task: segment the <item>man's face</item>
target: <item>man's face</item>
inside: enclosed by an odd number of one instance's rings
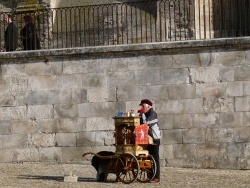
[[[142,107],[144,111],[144,113],[148,112],[151,107],[147,104],[143,103],[142,106]]]
[[[10,18],[7,16],[5,16],[5,20],[8,24],[9,23],[11,22],[11,18]]]

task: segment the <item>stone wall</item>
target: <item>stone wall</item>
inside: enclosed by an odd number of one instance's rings
[[[115,150],[113,137],[114,123],[112,118],[120,111],[124,112],[139,109],[138,104],[142,98],[149,98],[155,103],[154,107],[159,116],[159,123],[162,134],[162,138],[160,150],[161,165],[171,167],[183,167],[245,169],[250,169],[250,125],[249,121],[250,117],[250,55],[249,44],[250,38],[238,38],[234,39],[208,40],[204,41],[191,41],[96,47],[4,53],[0,53],[1,66],[0,89],[0,162],[7,163],[21,162],[84,163],[90,158],[81,158],[82,153],[90,151],[95,152],[103,150]]]

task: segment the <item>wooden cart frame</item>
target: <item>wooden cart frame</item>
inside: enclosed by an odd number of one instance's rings
[[[120,181],[124,183],[131,183],[137,180],[143,183],[150,182],[154,178],[156,171],[156,163],[154,159],[148,152],[147,147],[149,143],[148,130],[148,125],[140,125],[140,117],[114,117],[115,125],[115,133],[114,131],[116,151],[115,155],[107,156],[101,156],[95,153],[91,152],[84,153],[83,157],[89,154],[91,154],[102,159],[109,159],[105,172],[105,181],[107,181],[108,175],[110,173],[114,173],[116,176],[116,180]]]

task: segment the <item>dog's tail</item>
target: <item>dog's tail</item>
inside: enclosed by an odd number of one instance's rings
[[[84,157],[89,154],[90,154],[102,159],[111,159],[119,157],[116,155],[103,156],[93,152],[89,152],[85,153],[81,156]]]

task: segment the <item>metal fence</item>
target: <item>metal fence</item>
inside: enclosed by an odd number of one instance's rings
[[[97,46],[127,44],[191,40],[234,37],[246,36],[250,36],[250,0],[144,0],[144,1],[86,6],[77,7],[51,8],[48,7],[41,10],[26,12],[12,12],[15,19],[14,22],[18,29],[18,45],[17,50],[24,50],[23,38],[19,33],[25,25],[23,18],[26,15],[30,15],[33,19],[35,26],[35,32],[40,43],[41,49],[70,48],[78,47]],[[2,26],[0,29],[0,38],[2,49],[4,46],[5,32],[7,25],[4,19],[6,12],[2,12],[0,16]]]

